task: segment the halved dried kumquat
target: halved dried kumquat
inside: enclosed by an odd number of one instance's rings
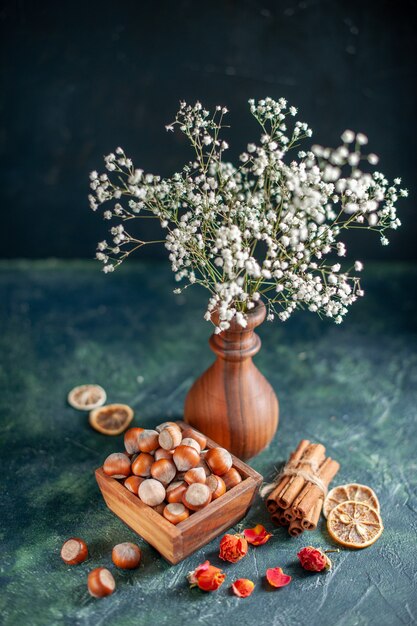
[[[382,521],[379,512],[364,502],[347,501],[339,504],[329,512],[327,523],[327,528],[330,535],[337,543],[346,547],[359,549],[367,547],[371,545],[381,536],[383,529]]]
[[[97,431],[107,435],[117,435],[122,433],[132,421],[134,413],[130,406],[123,404],[111,404],[92,410],[89,415],[89,423]]]
[[[342,502],[350,501],[363,502],[380,512],[380,507],[379,502],[377,497],[373,490],[368,486],[355,483],[350,483],[343,485],[337,486],[330,490],[325,500],[323,508],[323,515],[327,518],[331,510],[336,506]]]

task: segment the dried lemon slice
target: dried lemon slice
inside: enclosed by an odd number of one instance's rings
[[[327,528],[329,533],[333,540],[345,547],[358,549],[367,547],[374,543],[380,536],[383,530],[383,524],[379,512],[364,502],[348,501],[339,504],[330,511],[327,521]]]
[[[368,486],[354,483],[347,484],[334,487],[328,494],[325,500],[323,508],[323,515],[327,518],[331,510],[340,503],[348,501],[363,502],[380,512],[380,507],[379,502],[377,497],[373,490]]]
[[[77,386],[70,391],[67,397],[68,403],[74,408],[79,410],[88,411],[101,406],[106,402],[106,391],[101,386],[94,384],[84,384],[86,385]]]
[[[117,435],[123,432],[131,422],[134,414],[132,408],[124,404],[111,404],[98,408],[97,408],[90,412],[89,419],[89,424],[96,430],[107,435]]]

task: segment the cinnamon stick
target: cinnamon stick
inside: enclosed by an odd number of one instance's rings
[[[290,523],[296,519],[296,516],[291,507],[284,510],[283,511],[283,517],[288,521],[286,522]]]
[[[300,535],[303,531],[300,520],[295,520],[291,522],[289,526],[288,531],[291,536],[296,537]]]
[[[307,440],[302,440],[291,454],[285,468],[291,472],[278,479],[274,488],[266,500],[267,507],[273,522],[281,526],[288,526],[288,531],[291,536],[298,536],[305,530],[312,530],[316,528],[319,520],[325,495],[324,491],[339,470],[339,463],[325,456],[325,447],[321,444],[315,444]]]
[[[289,522],[284,518],[282,509],[277,509],[277,511],[273,514],[272,514],[271,518],[274,523],[280,526],[288,526]]]
[[[299,494],[293,504],[293,508],[296,515],[301,514],[301,518],[305,518],[312,507],[314,506],[318,499],[323,497],[323,491],[316,485],[312,483],[307,483],[303,490]],[[325,460],[320,467],[317,475],[321,480],[326,488],[327,487],[338,471],[340,467],[338,462],[328,457]]]
[[[305,517],[301,519],[301,527],[305,530],[314,530],[317,526],[318,520],[319,520],[323,504],[323,498],[319,498],[315,504],[307,513]]]
[[[323,461],[325,457],[325,447],[321,444],[310,444],[305,451],[297,466],[297,470],[310,474],[314,472],[314,468],[319,466]],[[291,479],[286,487],[276,500],[277,505],[285,509],[290,507],[295,499],[307,483],[305,478],[302,476],[290,476]]]
[[[277,485],[267,498],[266,503],[269,511],[269,505],[273,506],[275,503],[278,507],[278,499],[281,493],[285,488],[291,480],[291,476],[283,476]],[[301,440],[298,445],[296,449],[291,453],[288,462],[295,463],[299,461],[310,444],[310,440]]]
[[[278,507],[277,503],[274,501],[269,501],[268,499],[267,504],[267,509],[268,511],[271,515],[277,511]]]

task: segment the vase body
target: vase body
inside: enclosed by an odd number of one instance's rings
[[[184,412],[185,421],[208,436],[238,457],[245,460],[257,454],[269,444],[278,426],[278,400],[272,387],[253,362],[252,358],[261,348],[261,340],[253,329],[265,320],[266,310],[262,302],[248,313],[248,322],[246,328],[242,328],[233,319],[229,329],[218,334],[213,334],[209,341],[210,347],[217,356],[216,360],[194,383],[186,397]],[[216,313],[212,313],[212,319],[217,324]]]

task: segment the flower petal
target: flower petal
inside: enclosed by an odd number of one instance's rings
[[[267,531],[263,525],[257,524],[254,528],[246,529],[244,531],[244,535],[247,541],[252,545],[256,546],[265,544],[273,535]]]
[[[275,568],[269,568],[266,572],[266,578],[271,586],[279,588],[288,585],[292,580],[291,576],[285,574],[281,568],[277,567]]]
[[[254,591],[255,585],[252,580],[247,579],[243,578],[237,580],[233,583],[231,587],[234,594],[239,597],[244,598],[249,596]]]

